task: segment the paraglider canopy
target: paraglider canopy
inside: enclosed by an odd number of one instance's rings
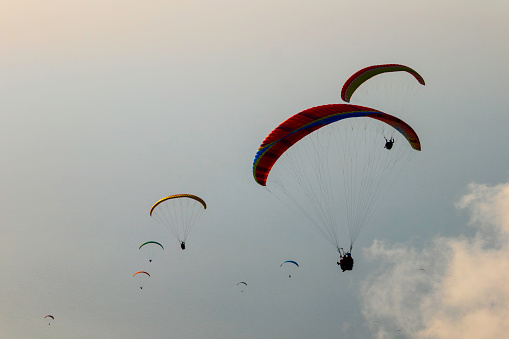
[[[134,272],[133,277],[137,275],[138,274],[145,274],[149,276],[150,278],[150,274],[147,272],[143,271],[139,271],[135,273]]]
[[[287,263],[291,263],[297,266],[298,268],[299,266],[299,264],[297,262],[290,260],[286,261],[284,261],[284,262],[280,264],[280,268],[281,266],[282,268],[283,264]]]
[[[341,95],[342,100],[346,102],[350,102],[350,99],[354,92],[365,82],[371,78],[378,75],[383,73],[396,72],[406,72],[412,75],[421,85],[425,85],[425,82],[421,75],[411,68],[403,65],[397,64],[384,64],[380,65],[375,65],[363,68],[352,75],[344,84],[342,88]]]
[[[391,115],[366,107],[354,105],[340,104],[330,104],[321,106],[313,107],[296,114],[283,122],[267,136],[260,146],[253,162],[253,174],[256,181],[259,185],[266,186],[267,178],[273,166],[276,162],[289,148],[308,135],[321,128],[335,122],[345,119],[352,118],[365,117],[381,121],[394,128],[403,135],[414,150],[421,150],[419,138],[413,129],[403,121]]]
[[[164,249],[163,245],[158,242],[154,241],[149,241],[142,243],[139,247],[140,250],[143,246],[150,244],[154,244],[160,246],[164,251]]]
[[[206,209],[206,204],[204,200],[195,195],[189,194],[174,194],[176,195],[171,195],[166,197],[159,200],[151,207],[150,212],[150,216],[152,216],[152,214],[155,208],[160,204],[164,202],[172,199],[183,198],[189,198],[198,201],[201,205],[202,203],[203,208]]]

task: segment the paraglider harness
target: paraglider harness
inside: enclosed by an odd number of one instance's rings
[[[351,250],[350,248],[350,252],[345,252],[342,248],[338,248],[338,251],[341,257],[341,260],[337,263],[341,268],[343,272],[347,270],[351,271],[353,269],[354,261],[352,257],[351,256]]]

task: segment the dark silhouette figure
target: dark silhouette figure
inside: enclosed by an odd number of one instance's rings
[[[384,148],[388,149],[388,150],[392,149],[393,145],[395,140],[393,138],[389,139],[388,139],[384,137],[386,141]]]
[[[353,269],[354,261],[350,253],[345,253],[341,260],[338,262],[337,263],[341,268],[343,272],[346,270],[352,271],[351,270]]]

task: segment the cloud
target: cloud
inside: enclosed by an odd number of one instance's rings
[[[426,248],[419,250],[401,244],[391,245],[376,240],[366,252],[368,256],[382,261],[380,268],[365,280],[361,289],[363,304],[362,311],[375,338],[483,338],[504,338],[509,332],[509,211],[509,182],[492,187],[478,184],[469,184],[468,191],[456,204],[457,208],[468,211],[470,218],[469,225],[475,229],[475,236],[437,237]]]

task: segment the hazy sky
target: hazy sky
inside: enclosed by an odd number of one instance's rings
[[[0,156],[0,300],[1,338],[377,338],[498,338],[509,330],[508,250],[509,124],[509,66],[509,3],[505,1],[376,1],[350,0],[280,1],[164,1],[160,0],[8,1],[0,2]],[[343,273],[337,268],[334,248],[252,178],[252,162],[259,144],[272,129],[289,116],[312,106],[340,102],[341,85],[352,73],[367,65],[398,62],[416,69],[427,82],[411,103],[405,119],[421,137],[422,150],[407,166],[356,242],[355,270]],[[208,207],[189,237],[185,252],[149,215],[150,206],[164,195],[193,193],[206,200]],[[150,264],[137,248],[147,240],[159,240],[166,246],[163,255]],[[301,264],[290,280],[278,265],[286,259]],[[141,291],[131,274],[142,269],[152,274]],[[240,280],[249,283],[244,293],[235,286]],[[56,317],[50,327],[43,318],[47,313]]]

